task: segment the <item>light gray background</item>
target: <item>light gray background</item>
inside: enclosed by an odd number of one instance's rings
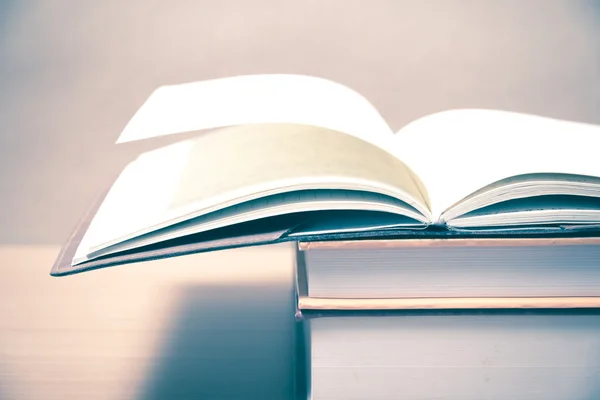
[[[0,41],[0,147],[2,151],[0,163],[0,243],[62,243],[74,223],[100,189],[109,184],[126,162],[142,149],[156,146],[159,142],[114,146],[114,142],[128,120],[156,86],[240,74],[274,72],[312,74],[338,81],[359,91],[374,103],[395,130],[417,117],[449,108],[466,107],[497,108],[589,122],[600,123],[600,2],[543,0],[537,1],[179,1],[174,3],[154,0],[105,1],[13,1],[3,2]]]
[[[600,2],[596,1],[282,1],[90,1],[0,0],[0,256],[0,301],[0,398],[147,398],[195,395],[201,399],[208,391],[218,398],[265,397],[265,387],[273,387],[273,399],[292,394],[291,368],[292,328],[291,265],[281,249],[263,248],[260,257],[249,251],[188,258],[175,264],[153,263],[91,273],[85,277],[53,279],[46,276],[57,250],[91,201],[138,152],[170,142],[180,137],[114,146],[114,142],[128,120],[156,86],[247,73],[301,73],[329,78],[352,87],[370,99],[395,130],[419,116],[449,108],[468,107],[495,108],[600,124]],[[93,353],[98,347],[119,348],[115,343],[125,346],[112,357]],[[261,269],[261,259],[283,260],[281,268]],[[174,308],[160,309],[160,298],[138,299],[151,294],[174,301]],[[148,334],[162,345],[138,345]],[[219,284],[207,283],[211,270]],[[262,277],[270,284],[258,283],[252,276]],[[256,275],[244,275],[253,267]],[[230,304],[220,308],[214,302]]]

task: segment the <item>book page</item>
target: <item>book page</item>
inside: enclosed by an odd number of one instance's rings
[[[393,132],[373,105],[361,95],[348,87],[325,79],[300,75],[273,74],[269,75],[248,75],[159,87],[150,97],[129,122],[116,143],[126,142],[177,133],[216,128],[235,125],[263,123],[287,123],[313,125],[347,133],[385,148],[391,139]]]
[[[378,147],[352,136],[336,131],[303,125],[277,124],[236,126],[208,133],[199,137],[146,153],[126,169],[113,186],[89,228],[80,248],[85,253],[89,248],[111,245],[157,229],[246,201],[274,194],[296,190],[321,189],[356,190],[373,192],[396,198],[406,203],[403,209],[412,209],[415,218],[428,223],[430,215],[427,204],[412,173],[401,161]]]
[[[393,152],[419,176],[427,188],[434,216],[438,217],[446,210],[465,197],[482,188],[499,180],[518,175],[540,173],[557,173],[596,176],[600,177],[600,127],[586,124],[502,111],[480,110],[454,110],[435,114],[419,119],[400,130],[394,138]]]

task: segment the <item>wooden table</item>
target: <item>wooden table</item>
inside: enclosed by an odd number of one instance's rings
[[[104,399],[174,399],[178,398],[261,399],[293,399],[294,339],[293,250],[288,244],[217,252],[111,268],[62,278],[51,278],[48,273],[59,248],[54,246],[0,246],[0,399]]]

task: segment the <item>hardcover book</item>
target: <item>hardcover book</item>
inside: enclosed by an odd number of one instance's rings
[[[400,310],[517,309],[579,309],[600,307],[600,238],[541,238],[479,238],[329,241],[321,242],[300,242],[296,251],[297,317],[325,312]]]
[[[578,310],[537,310],[406,310],[383,313],[325,314],[305,320],[305,348],[306,398],[314,400],[357,400],[362,399],[385,400],[401,399],[476,400],[482,399],[497,400],[511,399],[530,400],[596,400],[600,393],[600,364],[598,356],[600,349],[600,314],[598,309]]]

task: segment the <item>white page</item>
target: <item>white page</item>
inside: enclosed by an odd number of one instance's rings
[[[357,92],[342,85],[325,79],[300,75],[273,74],[269,75],[248,75],[160,87],[150,97],[130,121],[117,141],[119,143],[178,133],[236,125],[262,123],[292,123],[318,126],[350,134],[385,148],[393,133],[383,118],[370,102]]]
[[[354,137],[336,131],[304,125],[277,124],[257,125],[253,124],[228,128],[147,152],[127,167],[115,182],[91,223],[77,251],[76,259],[84,258],[89,249],[114,245],[119,242],[236,204],[273,194],[306,189],[337,189],[375,192],[400,199],[413,209],[416,217],[421,212],[423,221],[429,220],[430,215],[413,176],[403,163],[387,152]]]
[[[159,220],[170,217],[164,215],[172,202],[179,183],[177,179],[184,171],[192,148],[192,144],[188,141],[178,143],[156,150],[142,154],[137,160],[129,164],[122,172],[109,191],[91,222],[76,251],[74,259],[85,258],[89,249],[97,244],[111,239],[126,232],[133,232]]]
[[[537,173],[561,173],[600,176],[600,127],[592,125],[504,111],[478,110],[453,110],[439,113],[422,118],[402,128],[395,137],[393,152],[419,176],[428,190],[434,217],[465,197],[489,184],[515,175]]]

